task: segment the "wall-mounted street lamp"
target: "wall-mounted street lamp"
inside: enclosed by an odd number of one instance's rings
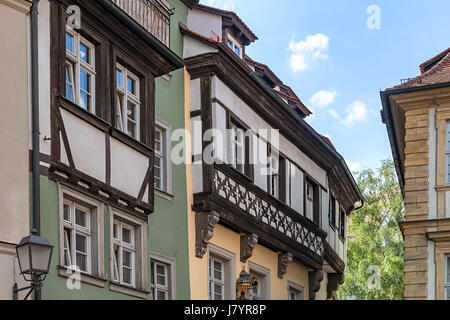
[[[249,300],[250,294],[250,290],[259,288],[258,287],[258,282],[254,280],[256,279],[252,276],[243,269],[243,270],[240,274],[239,278],[237,280],[236,284],[237,296],[237,300]]]
[[[42,287],[42,283],[49,271],[50,264],[53,250],[53,247],[49,241],[45,238],[37,235],[37,231],[33,229],[32,234],[22,239],[16,249],[18,259],[19,263],[20,271],[26,281],[31,283],[29,286],[19,289],[17,283],[13,285],[13,300],[18,300],[18,293],[25,290],[30,290],[24,300],[26,300],[34,290],[38,290]]]

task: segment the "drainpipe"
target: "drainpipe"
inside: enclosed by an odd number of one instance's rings
[[[30,10],[31,28],[31,97],[32,119],[32,166],[33,202],[32,206],[33,210],[33,219],[32,233],[40,235],[40,171],[40,141],[39,118],[39,89],[38,46],[38,8],[39,0],[32,0],[32,5]],[[41,291],[38,287],[35,292],[35,300],[41,300]]]

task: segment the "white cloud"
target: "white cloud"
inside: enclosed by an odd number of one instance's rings
[[[355,162],[353,162],[346,160],[347,165],[349,168],[351,172],[357,172],[361,170],[361,165],[359,163]]]
[[[316,93],[312,96],[310,100],[310,104],[317,107],[326,107],[332,103],[333,103],[337,92],[331,91],[321,90]]]
[[[354,123],[361,122],[367,119],[367,116],[369,112],[367,107],[365,103],[358,100],[352,103],[346,108],[345,113],[346,113],[345,117],[341,117],[337,112],[336,110],[332,109],[329,110],[330,114],[344,124],[348,126],[350,126],[354,124]]]
[[[296,42],[292,39],[289,45],[289,49],[291,52],[290,61],[290,65],[294,72],[299,72],[308,69],[311,63],[317,60],[324,60],[328,59],[327,51],[328,53],[329,38],[325,35],[321,33],[314,35],[308,35],[305,40],[300,41]]]

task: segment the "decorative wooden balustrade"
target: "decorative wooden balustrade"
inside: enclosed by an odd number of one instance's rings
[[[110,0],[114,3],[144,28],[168,47],[170,46],[170,17],[173,13],[173,10],[169,8],[160,0]]]
[[[205,190],[204,194],[195,194],[194,205],[194,210],[200,212],[206,209],[220,213],[220,222],[235,228],[240,232],[257,234],[260,240],[266,239],[265,244],[281,252],[292,252],[295,256],[300,257],[313,267],[321,265],[324,254],[324,240],[327,234],[311,221],[271,196],[248,179],[226,165],[216,165],[211,167],[212,181],[211,190]]]

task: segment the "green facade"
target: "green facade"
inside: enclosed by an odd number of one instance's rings
[[[167,200],[155,195],[154,213],[149,216],[148,225],[147,253],[148,257],[148,286],[150,289],[150,251],[176,260],[176,299],[183,300],[190,299],[188,240],[186,175],[185,165],[172,165],[172,200]],[[105,288],[100,287],[82,282],[80,290],[69,290],[66,284],[68,279],[59,275],[58,267],[60,246],[59,239],[59,202],[58,184],[41,175],[41,235],[49,240],[54,246],[50,271],[45,281],[42,291],[42,299],[47,300],[115,300],[138,299],[138,298],[109,290],[109,284],[105,280]],[[173,71],[169,80],[161,78],[156,79],[156,117],[170,124],[172,131],[181,128],[185,128],[184,101],[184,69]],[[170,36],[170,49],[182,58],[183,52],[183,42],[178,23],[187,23],[187,6],[180,0],[169,0],[175,9],[174,13],[171,17]],[[108,206],[105,206],[104,215],[104,256],[105,276],[106,280],[111,278],[110,265],[110,214]],[[30,172],[30,189],[32,184]]]

